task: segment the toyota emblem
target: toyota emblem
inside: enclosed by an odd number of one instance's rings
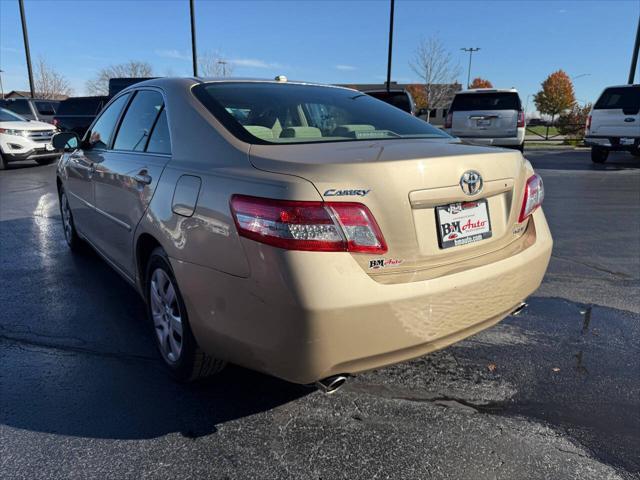
[[[465,172],[461,177],[460,181],[460,185],[464,193],[468,195],[474,195],[478,193],[482,190],[483,186],[483,182],[482,177],[477,171],[471,170]]]

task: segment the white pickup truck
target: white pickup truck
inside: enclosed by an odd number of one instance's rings
[[[594,105],[586,123],[585,144],[591,146],[591,157],[593,162],[603,164],[606,160],[610,151],[628,151],[635,156],[640,156],[640,84],[607,87]]]

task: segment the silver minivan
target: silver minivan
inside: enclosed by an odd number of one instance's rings
[[[614,86],[606,88],[595,103],[587,120],[584,143],[592,147],[591,154],[592,161],[596,163],[605,163],[610,151],[628,151],[635,156],[640,156],[640,84],[630,85]]]
[[[524,147],[525,129],[525,117],[518,91],[514,89],[472,89],[457,93],[452,102],[445,124],[445,131],[450,134],[461,139],[465,143],[516,148],[522,151]]]

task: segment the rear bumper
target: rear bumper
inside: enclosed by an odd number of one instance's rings
[[[630,151],[640,149],[640,137],[604,137],[586,136],[584,140],[585,145],[594,147],[599,147],[614,151]],[[621,141],[622,138],[634,138],[634,144],[623,144]]]
[[[398,284],[381,284],[366,275],[349,254],[284,251],[249,241],[244,246],[252,268],[250,278],[238,278],[200,266],[172,259],[172,265],[186,303],[192,328],[200,347],[218,357],[298,383],[308,383],[337,373],[354,373],[411,359],[447,346],[495,324],[510,313],[518,304],[537,289],[546,271],[552,248],[552,239],[541,209],[534,213],[535,242],[519,253],[499,261],[468,270],[423,281]]]

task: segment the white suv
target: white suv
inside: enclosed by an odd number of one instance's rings
[[[630,85],[614,86],[606,88],[595,103],[587,120],[585,135],[585,144],[590,145],[592,161],[596,163],[604,163],[607,159],[609,151],[628,151],[636,156],[640,156],[640,84]]]
[[[517,148],[522,151],[524,147],[525,131],[525,117],[518,91],[514,89],[472,89],[459,92],[455,95],[445,122],[445,131],[467,143]]]
[[[0,108],[0,170],[4,169],[9,161],[34,160],[41,165],[53,162],[60,156],[60,152],[56,151],[51,143],[52,136],[58,130],[50,124],[38,121],[29,121],[18,115],[6,109]]]

